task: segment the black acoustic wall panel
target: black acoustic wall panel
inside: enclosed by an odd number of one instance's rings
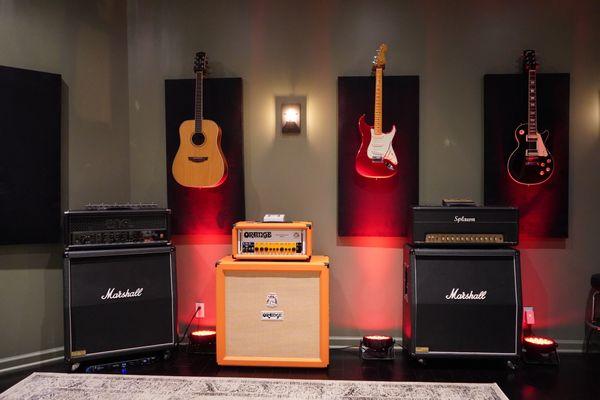
[[[0,219],[2,226],[0,230],[0,244],[50,243],[59,241],[61,209],[60,195],[61,101],[61,75],[0,66]]]
[[[520,184],[511,179],[507,169],[507,161],[516,147],[515,134],[516,127],[527,121],[527,79],[525,74],[484,75],[484,201],[487,206],[507,205],[519,207],[520,219],[519,230],[521,236],[537,237],[568,238],[569,196],[569,109],[570,75],[565,73],[537,74],[537,125],[540,132],[549,131],[544,143],[554,160],[554,173],[545,183],[534,185]]]

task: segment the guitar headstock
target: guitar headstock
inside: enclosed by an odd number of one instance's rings
[[[388,46],[384,43],[382,43],[379,47],[374,57],[372,70],[373,69],[374,72],[377,68],[385,69],[386,59],[386,53],[388,49]]]
[[[538,69],[539,65],[540,64],[536,61],[536,57],[535,50],[524,50],[522,60],[523,58],[523,68],[525,72],[531,71],[534,70],[534,71]]]
[[[196,73],[201,72],[203,73],[207,71],[207,57],[205,52],[197,52],[195,56],[194,65],[194,72]]]

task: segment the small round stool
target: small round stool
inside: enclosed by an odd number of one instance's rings
[[[588,321],[586,319],[586,326],[587,330],[586,339],[585,351],[588,352],[589,348],[589,344],[591,337],[594,332],[600,332],[600,321],[597,316],[598,308],[596,304],[596,299],[600,293],[600,273],[592,275],[590,280],[591,288],[590,295],[588,298],[588,302],[591,301],[591,310]]]

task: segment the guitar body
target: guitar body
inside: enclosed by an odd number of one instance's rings
[[[376,135],[372,126],[368,125],[365,120],[365,115],[359,117],[358,126],[361,137],[361,145],[357,154],[355,162],[355,166],[357,173],[364,177],[371,178],[389,178],[395,175],[397,171],[397,159],[392,146],[392,142],[396,131],[395,125],[390,132]]]
[[[179,128],[180,144],[173,163],[172,172],[175,179],[182,186],[197,188],[210,188],[218,186],[223,183],[227,176],[227,164],[221,148],[221,129],[214,121],[203,119],[201,125],[203,130],[203,134],[195,134],[195,120],[187,120],[182,123]]]
[[[515,138],[517,146],[510,156],[507,163],[507,168],[509,175],[515,182],[525,185],[537,185],[545,182],[550,178],[554,171],[555,167],[553,157],[547,149],[545,143],[549,135],[548,131],[536,134],[537,138],[537,149],[533,155],[528,153],[527,130],[527,124],[521,124],[515,130]]]

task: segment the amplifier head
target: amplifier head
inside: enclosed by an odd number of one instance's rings
[[[151,246],[162,246],[169,245],[171,240],[170,225],[170,209],[144,208],[140,209],[77,210],[64,212],[64,245],[67,250],[89,250],[107,248],[144,247]]]
[[[233,228],[232,237],[232,254],[235,259],[246,260],[306,260],[311,257],[312,249],[312,222],[297,222],[267,223],[248,221],[236,223]]]
[[[416,206],[411,208],[410,217],[410,241],[416,245],[423,246],[477,246],[481,247],[514,245],[518,243],[518,224],[519,218],[518,209],[513,207],[486,207],[464,206]]]

